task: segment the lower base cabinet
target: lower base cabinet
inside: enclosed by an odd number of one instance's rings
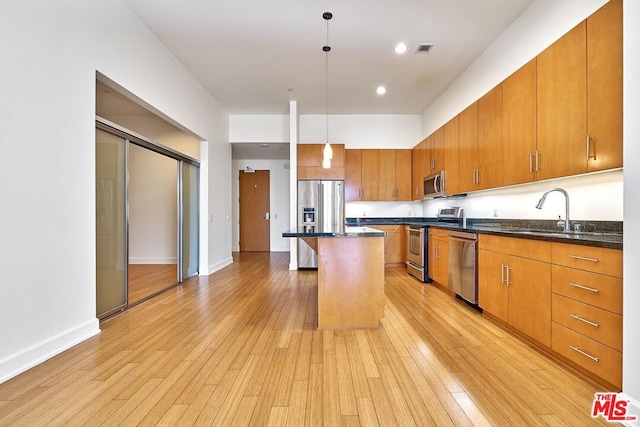
[[[449,233],[447,230],[435,228],[429,228],[428,235],[428,255],[428,277],[439,284],[447,288],[449,283],[448,276],[449,267],[448,266],[448,245]]]
[[[385,231],[387,234],[384,241],[385,248],[384,249],[385,267],[404,267],[406,260],[406,234],[404,225],[375,225],[373,227],[379,230]]]
[[[548,347],[551,346],[551,266],[549,262],[551,251],[550,243],[520,240],[527,243],[526,250],[516,251],[509,249],[518,246],[518,239],[481,235],[479,239],[478,266],[478,304],[484,311],[509,325],[521,333]],[[525,258],[534,255],[539,259]]]
[[[622,380],[622,251],[619,250],[488,235],[480,235],[478,246],[478,304],[486,314],[525,336],[600,382],[620,391]]]

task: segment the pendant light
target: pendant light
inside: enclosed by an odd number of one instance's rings
[[[329,142],[329,127],[328,104],[328,91],[329,93],[328,84],[328,55],[331,48],[329,44],[329,21],[333,16],[332,12],[323,12],[322,18],[326,20],[327,26],[327,44],[322,48],[325,53],[325,107],[326,129],[326,141],[323,152],[323,158],[322,167],[327,169],[331,167],[331,161],[333,154],[331,146]]]

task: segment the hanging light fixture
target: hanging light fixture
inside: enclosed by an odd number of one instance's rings
[[[322,48],[325,53],[325,107],[326,129],[326,141],[323,152],[323,157],[322,168],[331,168],[331,161],[333,154],[331,146],[329,142],[329,127],[328,104],[329,83],[328,82],[328,55],[331,48],[329,44],[329,21],[333,16],[332,12],[323,12],[322,18],[326,20],[327,26],[327,44]]]

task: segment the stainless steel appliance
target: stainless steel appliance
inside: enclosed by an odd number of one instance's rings
[[[298,226],[306,231],[329,232],[343,232],[345,225],[344,202],[344,180],[298,180]],[[310,269],[317,268],[317,256],[314,250],[301,239],[298,239],[298,268],[306,268]]]
[[[437,173],[424,178],[424,199],[430,199],[445,196],[445,172],[444,170]]]
[[[415,225],[411,225],[407,227],[407,259],[406,263],[408,273],[415,277],[423,282],[431,282],[427,274],[427,234],[426,227]]]
[[[477,234],[473,233],[457,231],[449,231],[449,238],[448,252],[449,262],[449,275],[448,277],[449,287],[453,292],[472,304],[477,304],[477,258],[476,254]]]

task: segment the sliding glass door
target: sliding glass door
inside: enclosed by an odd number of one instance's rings
[[[127,234],[126,205],[127,194],[126,179],[126,153],[127,143],[124,138],[108,133],[100,129],[96,129],[96,294],[96,309],[97,317],[101,318],[124,308],[127,303],[127,271],[128,259],[126,238]]]
[[[96,315],[101,319],[162,292],[197,274],[199,270],[199,167],[198,161],[166,147],[145,139],[103,119],[96,120],[96,238],[97,267],[96,278]]]
[[[180,240],[181,246],[182,260],[180,274],[181,279],[184,280],[198,273],[199,257],[199,183],[199,168],[192,164],[183,161],[181,167],[181,189],[180,206],[182,223]]]

